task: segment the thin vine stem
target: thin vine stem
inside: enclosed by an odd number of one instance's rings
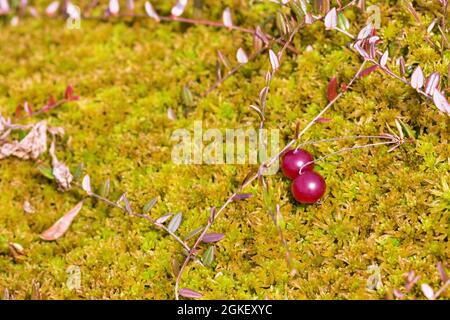
[[[258,172],[247,179],[238,189],[233,195],[229,197],[226,201],[214,215],[214,219],[208,219],[208,223],[205,227],[193,246],[183,263],[177,276],[175,284],[175,296],[176,300],[179,300],[179,284],[186,268],[193,255],[196,254],[196,249],[211,226],[214,220],[216,220],[229,204],[233,202],[236,195],[246,187],[251,184],[262,175],[264,170],[271,165],[291,146],[306,133],[307,130],[341,97],[349,90],[364,68],[366,61],[363,62],[354,76],[350,81],[347,87],[347,90],[340,93],[319,112],[314,119],[309,122],[306,127],[279,152],[268,161],[260,165]]]
[[[392,138],[390,137],[385,136],[381,135],[360,135],[358,136],[348,136],[340,137],[325,139],[318,140],[305,142],[298,145],[296,149],[300,148],[300,147],[308,145],[312,145],[322,143],[332,142],[339,141],[347,140],[362,139],[383,139],[392,140]]]
[[[245,33],[253,34],[257,33],[255,29],[248,28],[234,25],[230,26],[226,26],[223,22],[203,19],[199,19],[179,17],[171,15],[172,16],[159,16],[159,20],[166,22],[178,22],[196,25],[202,25],[214,27],[225,28]],[[151,19],[150,17],[144,14],[126,13],[118,14],[117,17],[128,18]],[[101,20],[106,21],[111,17],[103,16],[90,16],[82,15],[82,19],[89,20]],[[277,38],[268,34],[265,34],[267,38],[281,44],[285,43],[282,38]],[[299,51],[294,47],[290,45],[287,49],[295,54],[299,54]]]
[[[140,214],[132,213],[129,215],[144,218],[156,227],[163,230],[169,234],[171,236],[178,242],[189,252],[191,249],[183,240],[174,233],[168,229],[165,225],[162,224],[157,222],[147,215],[143,214]],[[92,192],[87,195],[94,198],[95,198],[111,206],[119,209],[129,214],[128,210],[119,204],[108,199],[102,196]],[[81,186],[77,183],[74,184],[79,188],[81,188]]]

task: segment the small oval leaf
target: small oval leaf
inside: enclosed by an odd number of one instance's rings
[[[338,82],[337,84],[337,78],[334,76],[335,77],[331,78],[328,85],[327,94],[328,101],[330,102],[336,98],[338,94],[337,91]]]
[[[177,17],[182,15],[184,11],[187,4],[188,0],[178,0],[175,6],[171,8],[171,13],[173,16],[177,16]]]
[[[190,107],[194,105],[193,98],[191,91],[190,91],[188,86],[184,85],[182,91],[182,99],[185,106]]]
[[[117,16],[120,10],[119,0],[110,0],[109,3],[109,10],[112,15]]]
[[[419,66],[418,66],[413,73],[411,77],[411,85],[415,90],[422,88],[424,84],[424,75],[421,67]]]
[[[91,187],[90,179],[89,175],[85,175],[82,182],[82,186],[83,190],[87,192],[88,194],[92,194]]]
[[[269,56],[271,65],[274,72],[278,69],[280,65],[279,60],[277,56],[274,52],[273,50],[269,50]]]
[[[336,8],[332,8],[326,15],[324,21],[326,29],[328,30],[336,28],[338,23],[337,11]]]
[[[379,64],[380,62],[381,67],[385,67],[387,63],[388,57],[389,59],[389,53],[387,49],[383,54],[381,58],[380,59]]]
[[[186,241],[192,238],[196,235],[203,231],[204,227],[201,227],[197,228],[188,233],[184,239],[184,241]]]
[[[422,291],[427,298],[427,299],[432,300],[434,300],[434,292],[433,290],[428,284],[424,283],[421,286]]]
[[[145,9],[146,13],[149,17],[154,19],[155,21],[159,22],[160,20],[160,18],[156,11],[154,9],[152,5],[149,1],[146,1],[145,4]]]
[[[223,239],[225,235],[220,233],[208,233],[207,235],[206,233],[202,239],[202,242],[206,243],[210,243],[217,242]]]
[[[58,10],[59,8],[59,1],[52,1],[47,7],[45,11],[46,15],[50,16],[54,16]]]
[[[210,246],[204,253],[202,257],[202,261],[205,266],[210,266],[212,263],[214,259],[214,250],[215,252],[214,246]]]
[[[180,212],[173,217],[168,226],[169,231],[173,232],[174,234],[179,227],[181,223],[182,219],[182,213]]]
[[[446,98],[439,90],[435,90],[433,96],[433,101],[438,109],[443,112],[445,112],[449,114],[450,116],[450,105]]]
[[[74,171],[73,178],[76,181],[78,181],[81,177],[83,173],[84,169],[84,164],[82,163],[80,163]]]
[[[84,201],[81,201],[73,208],[62,217],[48,229],[39,236],[44,240],[50,241],[59,239],[66,232],[70,226],[73,220],[78,214],[82,207]]]
[[[248,62],[248,58],[246,53],[245,53],[244,49],[240,48],[239,48],[236,55],[237,61],[242,64],[246,64]]]
[[[166,214],[168,215],[164,215],[158,218],[155,222],[161,224],[168,220],[172,215],[173,214]]]
[[[158,197],[156,197],[152,199],[145,204],[143,208],[143,212],[144,214],[149,212],[156,204],[158,200]]]
[[[180,291],[180,295],[187,298],[192,298],[196,299],[197,298],[201,298],[204,296],[201,294],[200,293],[188,288],[181,288]]]
[[[227,7],[223,12],[223,22],[224,26],[231,28],[233,25],[231,16],[231,12],[230,8]]]

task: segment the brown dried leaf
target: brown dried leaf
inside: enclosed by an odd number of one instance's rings
[[[47,122],[43,120],[34,125],[31,131],[19,142],[15,141],[11,143],[5,144],[0,147],[0,159],[2,159],[12,155],[25,160],[30,159],[36,159],[43,153],[47,150]]]
[[[328,87],[327,96],[329,102],[333,100],[337,97],[337,79],[338,78],[334,77],[329,81]]]
[[[35,210],[32,206],[28,200],[27,200],[25,201],[24,201],[23,205],[23,209],[25,213],[30,214],[34,213],[35,211]]]
[[[41,239],[49,241],[56,240],[63,236],[70,226],[73,220],[78,214],[82,207],[84,201],[81,201],[48,229],[41,234],[40,237]]]
[[[63,190],[69,190],[71,186],[71,183],[73,179],[73,177],[68,167],[63,163],[58,161],[58,160],[55,154],[55,140],[53,140],[51,144],[50,149],[49,151],[52,158],[52,164],[53,168],[52,172],[59,187]]]

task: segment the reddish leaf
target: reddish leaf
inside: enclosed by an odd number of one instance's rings
[[[233,199],[233,200],[237,201],[238,200],[242,200],[247,199],[253,196],[251,195],[253,194],[238,194],[234,196]]]
[[[397,59],[397,63],[399,67],[400,74],[403,76],[405,74],[406,70],[405,61],[402,55],[401,57]]]
[[[41,111],[46,112],[48,111],[56,105],[56,103],[55,99],[51,94],[49,98],[49,99],[46,105],[42,107]]]
[[[51,107],[55,106],[56,102],[54,97],[51,95],[49,98],[47,105],[50,107]]]
[[[73,93],[73,87],[69,85],[69,86],[66,87],[65,93],[64,97],[65,95],[65,99],[70,100],[71,100]]]
[[[375,66],[372,66],[363,70],[359,75],[360,78],[362,78],[368,75],[374,71],[378,68],[378,65],[373,65]]]
[[[16,108],[15,113],[15,117],[18,118],[19,118],[22,112],[22,108],[21,105],[18,105]]]
[[[48,229],[39,236],[44,240],[50,241],[59,239],[67,231],[71,224],[73,220],[78,214],[82,207],[84,201],[78,202],[78,204],[62,217]]]
[[[332,121],[332,119],[328,118],[319,118],[314,122],[319,123],[326,123]]]
[[[206,233],[202,239],[202,242],[206,243],[210,243],[217,242],[223,239],[225,235],[220,233],[208,233],[207,235]]]
[[[191,289],[187,288],[182,288],[180,291],[180,295],[187,298],[202,298],[203,296],[203,295]]]
[[[448,280],[448,276],[447,275],[444,267],[441,261],[437,264],[437,268],[439,272],[441,280],[445,282]]]
[[[328,101],[330,101],[334,100],[337,96],[337,85],[338,85],[336,77],[332,77],[328,84],[328,90],[327,95]]]

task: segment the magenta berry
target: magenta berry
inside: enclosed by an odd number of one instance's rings
[[[291,189],[293,195],[296,200],[301,203],[308,204],[316,203],[324,194],[326,189],[326,183],[322,176],[316,172],[310,171],[306,171],[296,177],[292,184]]]
[[[313,158],[311,154],[305,150],[301,149],[294,149],[286,152],[283,158],[281,167],[284,175],[290,179],[295,179],[299,174],[299,170],[302,168],[302,172],[311,171],[313,170],[314,166],[313,162]],[[306,163],[310,163],[303,167]]]

